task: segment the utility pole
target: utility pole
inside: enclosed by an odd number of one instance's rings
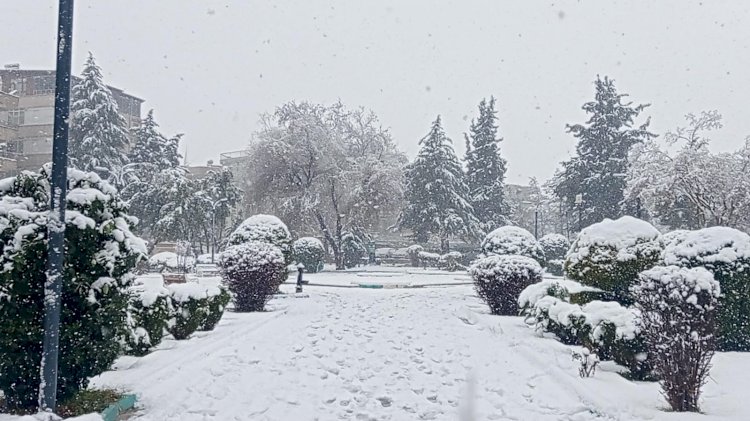
[[[64,258],[65,216],[67,185],[67,165],[71,71],[73,7],[73,0],[59,0],[56,59],[56,83],[53,140],[53,157],[51,181],[50,208],[47,227],[48,239],[47,277],[44,289],[44,327],[43,350],[41,364],[41,382],[39,392],[39,410],[46,412],[54,412],[56,407],[56,398],[58,367],[61,295],[62,289]]]

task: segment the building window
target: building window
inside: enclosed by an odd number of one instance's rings
[[[19,77],[11,80],[10,85],[10,89],[9,93],[21,96],[26,95],[27,91],[27,79],[24,77]]]
[[[24,124],[25,116],[25,110],[12,110],[7,112],[7,124],[10,126],[16,126]]]
[[[53,94],[55,91],[55,78],[52,76],[34,76],[33,79],[33,95],[42,95]]]

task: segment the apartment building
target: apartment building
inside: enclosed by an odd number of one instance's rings
[[[27,70],[15,65],[6,65],[4,69],[0,69],[0,107],[4,107],[6,97],[15,98],[15,103],[10,99],[8,109],[0,108],[0,141],[5,142],[5,147],[0,152],[0,176],[12,176],[19,171],[39,169],[44,163],[51,161],[54,113],[55,70]],[[120,89],[108,85],[129,130],[140,125],[142,99],[126,93]],[[12,130],[7,136],[7,140],[3,140],[3,122]],[[78,79],[74,77],[74,83]]]

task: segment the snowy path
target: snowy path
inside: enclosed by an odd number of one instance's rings
[[[106,373],[94,383],[122,387],[139,393],[142,407],[139,420],[432,420],[588,420],[687,419],[676,414],[668,414],[657,410],[662,404],[655,384],[633,384],[610,372],[600,372],[592,379],[579,379],[569,349],[552,340],[537,337],[517,318],[489,316],[468,287],[393,290],[309,288],[310,298],[289,298],[274,301],[275,311],[259,314],[227,313],[216,330],[182,342],[167,341],[164,348],[140,359],[124,359],[119,370]]]

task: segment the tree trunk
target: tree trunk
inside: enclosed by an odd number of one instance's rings
[[[328,244],[333,252],[337,271],[343,268],[343,261],[339,245],[341,243],[337,243],[335,239],[328,228],[324,218],[320,212],[316,210],[314,213],[324,237],[326,244]]]
[[[446,237],[441,237],[440,240],[440,244],[441,254],[445,254],[449,252],[450,252],[450,246],[449,239]]]

